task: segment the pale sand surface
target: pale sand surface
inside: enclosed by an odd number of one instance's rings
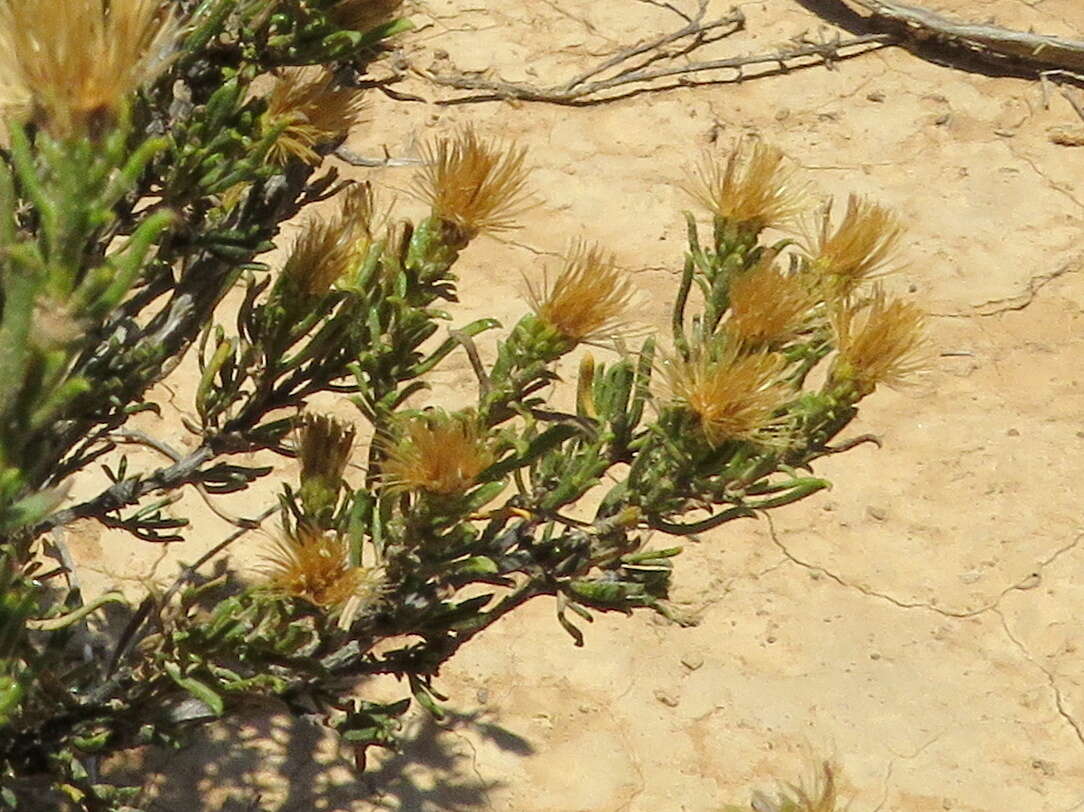
[[[541,204],[508,240],[476,242],[458,265],[463,287],[457,322],[491,314],[510,326],[524,309],[520,272],[537,277],[575,235],[599,241],[615,252],[646,293],[642,319],[661,326],[682,260],[685,200],[674,184],[702,147],[756,133],[785,149],[824,193],[866,193],[896,208],[908,226],[904,268],[890,286],[911,291],[936,315],[930,328],[939,356],[921,388],[871,397],[854,432],[877,432],[884,448],[864,446],[818,467],[836,488],[774,514],[774,529],[764,520],[736,522],[688,544],[677,565],[675,599],[703,617],[697,628],[681,629],[645,615],[598,618],[577,650],[543,599],[505,620],[453,659],[436,683],[458,715],[439,725],[415,713],[402,755],[374,755],[360,778],[319,728],[261,708],[205,732],[182,754],[146,755],[153,810],[711,810],[748,800],[750,788],[807,774],[817,758],[835,758],[854,811],[1063,812],[1084,808],[1084,534],[1080,497],[1084,489],[1084,240],[1084,151],[1050,143],[1048,127],[1080,123],[1056,91],[1045,110],[1039,83],[959,72],[890,50],[837,64],[735,84],[675,89],[588,108],[501,103],[447,107],[372,97],[371,120],[349,142],[361,154],[415,155],[419,141],[471,121],[483,134],[511,136],[529,148]],[[673,22],[659,7],[627,0],[433,0],[416,17],[421,29],[404,41],[406,56],[423,66],[442,48],[459,70],[492,70],[509,80],[555,81]],[[1084,31],[1084,5],[1076,0],[939,0],[936,9],[981,21],[1069,36]],[[150,571],[162,550],[85,524],[67,536],[90,590]],[[715,46],[718,56],[767,50],[804,31],[816,36],[821,24],[795,1],[745,2],[749,31]],[[190,493],[176,510],[196,518],[187,542],[165,551],[154,572],[164,578],[231,530]],[[192,442],[178,422],[196,369],[190,358],[159,395],[166,419],[141,419],[141,427],[179,446]],[[475,386],[465,357],[454,355],[435,378],[437,399],[463,404]],[[403,197],[410,170],[355,171],[413,214],[418,206]],[[229,509],[250,513],[277,490],[269,478]],[[238,565],[252,561],[267,538],[257,534],[237,545]],[[419,82],[402,88],[429,98],[451,95]],[[131,463],[160,464],[153,454],[135,450]],[[397,697],[400,686],[380,685],[378,696]],[[349,418],[353,407],[336,403],[330,410]]]

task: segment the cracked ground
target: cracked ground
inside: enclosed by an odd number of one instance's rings
[[[416,155],[419,141],[470,121],[484,134],[512,137],[529,148],[541,203],[510,239],[473,245],[459,266],[463,289],[458,321],[493,314],[509,325],[523,310],[519,274],[539,275],[576,235],[598,241],[615,252],[646,293],[641,319],[662,326],[682,261],[684,199],[675,184],[701,149],[753,134],[780,145],[825,194],[863,193],[896,208],[908,228],[900,270],[887,283],[928,307],[937,356],[920,385],[870,397],[852,431],[877,433],[883,446],[862,445],[817,467],[835,488],[758,520],[742,520],[690,541],[677,564],[675,600],[701,622],[685,630],[648,617],[598,617],[577,650],[542,600],[507,619],[464,650],[437,681],[456,713],[441,723],[413,716],[404,754],[374,757],[360,779],[316,728],[264,712],[201,735],[197,748],[145,766],[155,776],[154,809],[192,809],[192,787],[200,787],[208,809],[343,810],[711,810],[748,801],[750,789],[807,776],[821,758],[835,761],[851,811],[1066,812],[1084,808],[1084,452],[1084,150],[1051,142],[1050,128],[1083,125],[1063,96],[1032,81],[964,73],[889,48],[851,60],[737,83],[681,88],[578,109],[532,103],[434,104],[455,94],[415,79],[400,87],[429,101],[405,102],[373,96],[369,122],[348,146],[361,154]],[[462,71],[545,85],[673,23],[659,2],[555,0],[431,0],[419,4],[418,30],[404,42],[404,58],[423,67],[438,58]],[[1078,38],[1084,29],[1084,7],[1076,0],[925,0],[941,13]],[[723,55],[768,51],[800,34],[832,33],[795,1],[744,2],[747,31],[714,47]],[[118,571],[148,571],[158,552],[81,527],[70,540],[74,553],[106,561],[96,576],[103,585]],[[464,358],[437,375],[438,390],[449,403],[463,403],[474,385]],[[408,169],[356,171],[410,210]],[[208,547],[231,529],[190,499]],[[194,559],[203,540],[166,558]]]

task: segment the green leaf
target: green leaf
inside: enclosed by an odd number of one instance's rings
[[[182,673],[180,668],[176,663],[164,662],[164,669],[177,685],[186,690],[189,694],[209,707],[217,717],[224,713],[225,707],[222,697],[212,688],[199,680]]]

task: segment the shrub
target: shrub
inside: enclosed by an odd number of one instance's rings
[[[838,223],[826,209],[805,239],[767,244],[768,228],[791,224],[808,200],[778,150],[758,143],[706,158],[687,185],[712,220],[706,241],[687,214],[689,240],[668,337],[659,340],[631,322],[631,280],[603,248],[575,243],[553,279],[531,281],[526,314],[508,331],[488,317],[440,334],[444,303],[457,301],[456,261],[479,235],[507,230],[531,201],[525,153],[464,130],[428,144],[413,188],[431,212],[417,224],[384,215],[368,184],[342,181],[328,159],[358,117],[366,70],[388,39],[409,29],[394,0],[179,0],[70,0],[62,5],[6,0],[0,5],[6,145],[0,163],[0,768],[4,803],[61,796],[83,809],[121,808],[139,789],[105,783],[96,769],[102,755],[144,745],[176,746],[191,727],[231,713],[245,697],[270,694],[323,721],[356,749],[393,745],[397,721],[413,700],[440,714],[432,678],[458,648],[512,610],[539,596],[555,598],[558,622],[582,645],[576,622],[597,612],[649,609],[685,623],[668,601],[675,547],[648,546],[650,533],[684,537],[799,500],[828,486],[810,469],[854,418],[862,397],[913,372],[921,351],[921,313],[875,285],[900,231],[887,210],[855,197]],[[274,468],[251,463],[256,453],[300,459],[300,482],[282,482],[280,499],[178,575],[163,593],[81,595],[52,530],[90,518],[149,542],[183,541],[189,525],[164,509],[185,485],[212,495],[240,492]],[[129,426],[187,353],[199,359],[194,449],[181,454]],[[427,377],[456,352],[467,353],[478,380],[472,408],[445,411],[427,396]],[[260,572],[229,566],[229,543],[271,515],[281,528]],[[582,345],[614,349],[603,361],[581,354],[573,412],[552,406],[557,363]],[[299,212],[328,199],[337,210],[306,222],[277,271],[261,260]],[[395,674],[410,688],[401,702],[372,702],[356,690],[360,677]],[[147,444],[173,459],[161,469],[134,471],[115,448],[121,441]],[[100,464],[113,482],[93,498],[72,503],[67,483]],[[321,393],[356,405],[359,426],[306,408]],[[496,332],[495,361],[484,364],[473,339]],[[80,654],[88,637],[109,653],[101,660]],[[365,460],[360,482],[345,474],[358,455]]]

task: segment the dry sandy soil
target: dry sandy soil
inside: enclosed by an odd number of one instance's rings
[[[421,140],[466,122],[529,146],[536,188],[544,201],[509,240],[477,242],[462,259],[462,321],[485,313],[510,324],[523,310],[519,273],[540,274],[575,235],[601,241],[648,291],[642,319],[660,324],[682,258],[684,198],[674,184],[699,150],[753,133],[782,146],[825,194],[865,193],[896,208],[909,228],[904,267],[891,284],[928,306],[938,358],[918,390],[880,392],[866,402],[858,430],[880,434],[884,448],[864,446],[819,467],[835,488],[765,519],[735,523],[690,542],[678,563],[676,601],[701,615],[701,625],[684,630],[643,615],[597,619],[579,650],[554,621],[552,604],[539,600],[468,646],[438,680],[456,714],[442,724],[413,715],[403,754],[375,757],[360,777],[317,728],[263,711],[204,732],[191,750],[147,762],[154,810],[712,810],[749,801],[751,788],[808,775],[823,757],[836,761],[852,811],[1067,812],[1084,808],[1084,520],[1080,512],[1084,473],[1084,150],[1050,142],[1049,127],[1080,124],[1065,98],[1033,81],[963,72],[888,49],[834,65],[652,93],[579,108],[507,101],[449,106],[432,103],[456,94],[419,80],[401,87],[428,102],[397,102],[373,96],[371,121],[349,143],[363,154],[416,155]],[[675,17],[658,4],[628,0],[434,0],[420,5],[403,53],[413,64],[552,84],[641,39],[674,27]],[[84,525],[69,533],[70,545],[100,587],[137,573],[167,575],[176,560],[191,560],[231,530],[190,497],[178,508],[201,516],[189,541],[164,552]],[[1084,31],[1084,5],[1077,0],[939,0],[931,8],[971,20],[1070,36]],[[832,36],[835,32],[794,0],[743,2],[748,30],[713,46],[709,56],[764,52],[801,34]],[[472,385],[468,366],[459,359],[437,378],[443,398],[465,398]],[[357,171],[403,203],[410,169]],[[147,427],[181,445],[185,432],[169,423]],[[239,555],[251,557],[266,540],[256,534]],[[174,416],[188,408],[181,394],[169,400]],[[246,504],[272,494],[269,481]]]

